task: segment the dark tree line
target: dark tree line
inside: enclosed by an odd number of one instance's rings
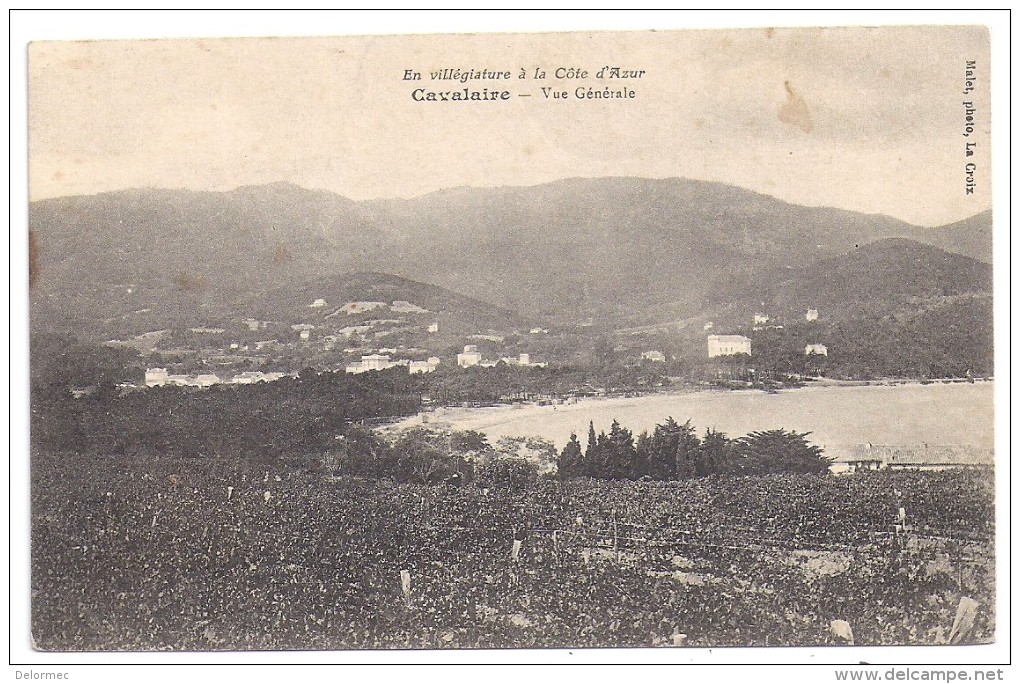
[[[583,450],[575,433],[559,454],[558,471],[560,478],[587,477],[601,479],[627,479],[680,480],[713,475],[761,475],[777,473],[825,473],[829,465],[820,448],[807,442],[808,434],[782,430],[758,431],[734,440],[715,430],[707,430],[700,439],[690,421],[680,424],[670,417],[665,423],[657,425],[651,433],[643,432],[635,438],[632,432],[613,420],[609,433],[596,434],[593,423],[589,424],[587,447]]]
[[[551,365],[547,367],[521,367],[500,363],[491,368],[475,367],[464,369],[448,364],[442,365],[434,372],[403,380],[408,386],[432,397],[437,403],[482,402],[495,402],[511,400],[528,400],[541,395],[563,396],[577,393],[594,392],[596,388],[614,391],[637,391],[643,388],[651,388],[668,382],[661,369],[654,366],[631,367],[619,361],[602,365],[582,366]]]
[[[772,328],[748,333],[752,340],[752,355],[747,360],[753,368],[780,374],[820,375],[861,379],[885,377],[926,378],[986,376],[994,373],[992,297],[988,296],[972,296],[946,300],[918,311],[900,310],[843,318],[833,322],[793,323],[782,329]],[[828,356],[805,355],[805,345],[819,343],[827,345]]]
[[[514,492],[528,489],[536,483],[543,472],[549,472],[555,467],[556,451],[552,443],[540,438],[504,437],[492,446],[483,434],[475,431],[455,431],[420,427],[380,436],[362,428],[350,433],[323,453],[322,462],[329,474],[340,477],[351,476],[372,479],[387,479],[398,483],[462,485],[473,484],[485,488],[493,487]]]
[[[419,397],[404,393],[393,393],[373,385],[371,378],[343,374],[306,372],[295,378],[243,386],[215,386],[204,390],[168,386],[124,393],[112,384],[101,384],[94,392],[75,400],[65,389],[36,386],[32,394],[33,444],[53,450],[97,453],[183,457],[218,457],[251,456],[266,459],[300,457],[330,449],[361,423],[382,417],[411,415],[419,409]]]

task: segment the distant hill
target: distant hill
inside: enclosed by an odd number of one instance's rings
[[[37,251],[35,282],[31,291],[33,324],[101,335],[104,328],[118,323],[125,316],[137,318],[140,327],[160,327],[174,321],[193,323],[228,315],[252,293],[267,291],[322,274],[332,274],[354,264],[344,256],[377,249],[385,240],[369,223],[360,223],[352,201],[330,193],[308,191],[291,185],[278,184],[223,193],[208,193],[174,190],[134,190],[88,196],[44,200],[30,204],[29,224]],[[131,313],[148,309],[147,315]]]
[[[993,262],[993,234],[992,211],[988,210],[958,222],[934,228],[917,228],[910,237],[916,240],[930,244],[944,250],[967,256],[989,264]]]
[[[917,309],[948,299],[965,295],[989,295],[992,291],[992,269],[989,264],[912,240],[901,238],[887,238],[855,248],[844,254],[824,259],[802,267],[762,268],[717,290],[709,310],[716,312],[714,319],[732,324],[736,321],[747,322],[758,312],[786,321],[802,320],[807,309],[817,309],[827,319],[883,314],[902,309]]]
[[[859,247],[844,255],[824,260],[793,272],[773,289],[772,301],[777,310],[796,311],[809,308],[856,313],[896,308],[933,299],[941,299],[970,294],[987,294],[992,292],[992,274],[990,265],[979,261],[907,239],[889,238]]]
[[[521,319],[568,323],[592,319],[599,325],[638,324],[699,315],[721,303],[746,300],[764,286],[792,302],[797,293],[774,288],[789,276],[822,278],[803,269],[887,237],[924,237],[963,250],[980,251],[982,230],[964,226],[923,229],[888,217],[797,205],[729,185],[681,179],[602,178],[565,180],[533,187],[448,190],[413,199],[356,202],[335,194],[282,183],[218,193],[171,190],[131,190],[84,197],[50,199],[32,203],[29,218],[36,255],[31,301],[33,331],[68,331],[95,338],[185,324],[198,325],[252,308],[254,300],[273,307],[291,291],[300,300],[330,297],[320,292],[331,283],[346,292],[343,279],[357,273],[389,274],[433,285],[469,298],[471,302],[434,293],[452,306],[464,306],[479,325],[516,313]],[[407,292],[390,280],[389,292]]]
[[[734,186],[682,179],[603,178],[599,179],[570,179],[534,187],[443,191],[410,201],[378,203],[378,219],[388,232],[406,235],[376,268],[436,283],[511,308],[556,317],[628,320],[650,304],[671,303],[688,315],[699,310],[714,287],[730,273],[756,269],[763,265],[812,262],[881,237],[911,232],[912,226],[888,217],[858,214],[834,209],[796,206]]]
[[[828,320],[923,310],[957,297],[990,296],[993,290],[992,265],[906,238],[886,238],[804,266],[763,264],[757,268],[732,271],[709,294],[704,308],[695,316],[685,317],[681,308],[673,304],[652,305],[642,312],[646,325],[623,328],[627,332],[663,330],[679,325],[683,328],[693,327],[700,331],[702,325],[710,321],[725,329],[749,325],[755,313],[764,313],[779,322],[803,320],[807,309],[816,309]]]
[[[425,327],[432,322],[440,323],[443,331],[452,328],[466,332],[502,331],[528,327],[529,321],[513,312],[439,287],[388,274],[369,272],[360,272],[355,274],[327,277],[259,294],[241,307],[246,314],[260,319],[324,325],[331,321],[331,325],[338,326],[353,316],[340,309],[346,304],[360,302],[382,302],[389,306],[372,309],[371,316],[384,318],[393,316],[418,318]]]

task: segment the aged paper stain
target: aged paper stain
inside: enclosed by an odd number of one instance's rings
[[[173,282],[182,290],[196,292],[201,292],[209,288],[209,284],[208,279],[204,276],[196,276],[186,273],[180,273],[173,278]]]
[[[806,133],[810,133],[813,129],[810,113],[807,105],[803,98],[795,92],[789,80],[783,82],[787,93],[787,100],[780,108],[778,116],[779,120],[783,122],[797,127]]]
[[[274,264],[279,265],[285,264],[291,261],[293,257],[291,250],[286,244],[280,244],[275,249],[272,257]]]

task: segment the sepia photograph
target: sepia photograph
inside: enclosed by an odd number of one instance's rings
[[[997,557],[995,313],[993,249],[990,33],[980,24],[607,31],[34,41],[27,50],[29,400],[30,649],[38,654],[489,650],[659,648],[677,653],[736,647],[987,646],[1001,638]]]

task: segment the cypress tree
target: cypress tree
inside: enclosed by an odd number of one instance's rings
[[[577,476],[582,474],[582,463],[583,457],[580,444],[575,433],[571,433],[570,439],[561,452],[558,459],[558,466],[557,470],[559,478],[564,479]]]
[[[589,426],[587,447],[585,451],[581,470],[581,474],[585,476],[592,477],[598,476],[595,471],[598,460],[598,447],[596,435],[592,421],[590,421]]]

